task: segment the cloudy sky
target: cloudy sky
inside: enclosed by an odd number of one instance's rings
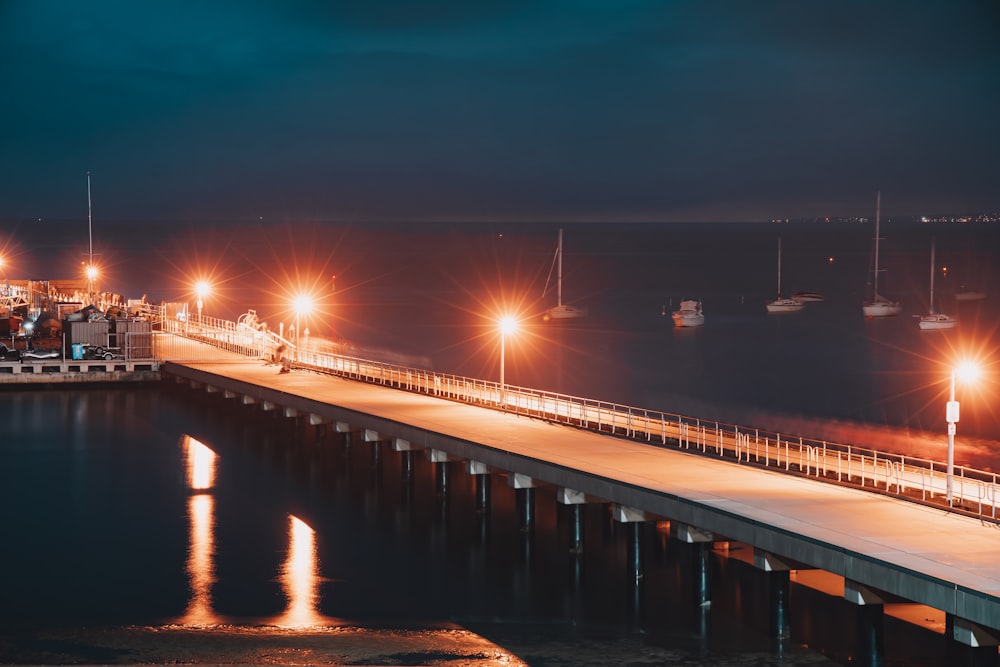
[[[3,127],[0,220],[86,217],[86,173],[91,171],[95,216],[132,221],[165,220],[759,220],[773,217],[870,214],[879,189],[885,214],[1000,211],[1000,6],[994,0],[926,1],[482,0],[283,0],[145,0],[0,0],[0,121]]]

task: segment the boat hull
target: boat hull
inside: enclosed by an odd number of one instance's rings
[[[690,314],[676,312],[671,316],[676,327],[694,327],[704,325],[704,315],[699,313],[695,314]]]
[[[958,323],[958,319],[954,317],[944,314],[930,314],[921,317],[919,323],[920,330],[942,330],[955,328]]]
[[[876,318],[896,316],[902,312],[903,308],[902,303],[887,301],[881,301],[872,303],[865,303],[863,306],[863,313],[866,318]]]
[[[545,321],[554,320],[567,320],[583,318],[587,316],[587,310],[563,304],[549,309],[544,313],[543,318]]]
[[[801,302],[794,299],[783,298],[767,303],[766,306],[767,312],[772,313],[788,313],[801,311],[804,307],[804,303]]]

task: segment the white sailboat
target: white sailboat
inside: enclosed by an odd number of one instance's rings
[[[919,326],[920,330],[938,330],[954,328],[958,322],[957,318],[947,314],[934,312],[934,286],[935,264],[935,246],[932,240],[931,251],[930,284],[930,298],[929,313],[920,317]]]
[[[894,316],[902,312],[903,307],[900,302],[888,299],[879,294],[878,288],[879,274],[880,210],[880,190],[877,195],[875,236],[874,241],[874,262],[873,295],[872,300],[863,303],[863,314],[869,318]]]
[[[796,312],[804,309],[804,303],[793,298],[786,297],[782,297],[781,290],[781,239],[779,236],[778,241],[778,271],[777,298],[767,303],[766,308],[769,313],[777,313]]]
[[[557,305],[546,310],[542,316],[545,321],[575,319],[586,317],[587,313],[586,309],[564,304],[562,301],[562,267],[563,245],[563,231],[560,227],[558,237],[558,242],[553,264],[557,269]],[[548,285],[547,279],[545,290],[543,290],[543,297]],[[550,268],[549,278],[551,278],[552,269]]]

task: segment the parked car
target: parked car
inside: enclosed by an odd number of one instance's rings
[[[22,356],[21,351],[10,347],[0,342],[0,360],[7,361],[20,361]]]

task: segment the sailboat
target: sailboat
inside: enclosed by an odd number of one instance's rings
[[[958,319],[950,315],[935,312],[934,305],[935,244],[932,240],[931,251],[930,282],[930,300],[929,313],[920,317],[919,326],[920,330],[938,330],[954,328],[958,324]]]
[[[877,195],[875,236],[874,241],[874,262],[873,295],[872,300],[863,303],[863,314],[869,318],[894,316],[902,312],[903,306],[899,301],[893,301],[882,296],[878,293],[879,269],[880,216],[880,190]]]
[[[786,297],[782,297],[781,290],[781,239],[779,236],[778,241],[778,285],[777,298],[767,303],[766,308],[769,313],[775,313],[796,312],[804,309],[804,303],[793,298]]]
[[[564,304],[562,301],[562,267],[563,245],[563,231],[560,227],[558,235],[558,242],[553,264],[557,269],[557,305],[546,310],[543,315],[544,321],[575,319],[586,317],[587,313],[586,309]],[[550,269],[549,278],[551,278],[552,267]],[[547,278],[545,290],[547,290],[548,284]]]

